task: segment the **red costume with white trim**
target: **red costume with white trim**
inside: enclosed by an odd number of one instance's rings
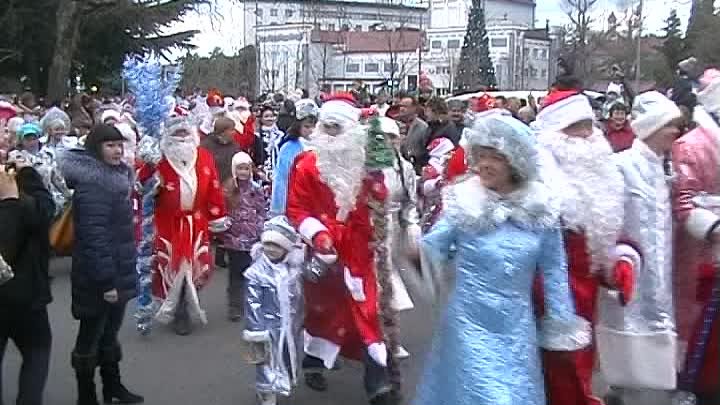
[[[367,202],[371,187],[368,181],[363,182],[355,207],[344,221],[338,220],[338,209],[333,192],[321,178],[317,165],[317,154],[311,150],[298,155],[290,180],[287,211],[288,218],[306,240],[312,240],[320,232],[328,232],[333,241],[339,263],[317,282],[305,282],[306,310],[305,327],[315,344],[310,343],[308,353],[324,360],[327,366],[331,366],[335,356],[339,353],[348,358],[362,360],[363,351],[373,345],[384,345],[378,314],[378,288],[374,265],[374,257],[371,245],[373,231]]]
[[[623,214],[623,178],[612,159],[612,150],[601,132],[595,128],[587,138],[565,134],[563,130],[580,121],[592,120],[593,112],[586,97],[580,94],[565,94],[542,110],[535,125],[540,132],[538,136],[541,178],[553,191],[564,228],[570,285],[578,314],[595,324],[597,294],[607,275],[612,273],[617,258],[612,255],[620,236]],[[592,392],[592,377],[595,359],[595,348],[593,344],[587,348],[570,354],[544,351],[544,365],[549,403],[553,405],[589,405],[602,403]]]
[[[160,178],[160,183],[156,198],[155,213],[156,234],[155,245],[156,257],[153,270],[153,295],[165,301],[159,312],[159,317],[167,315],[165,321],[169,321],[173,313],[184,279],[188,288],[190,310],[204,322],[204,313],[200,308],[196,293],[209,279],[213,271],[213,262],[210,250],[210,233],[215,224],[224,223],[226,214],[222,190],[213,157],[208,151],[198,147],[195,162],[190,162],[185,169],[179,167],[166,158],[162,159],[156,167],[145,166],[140,171],[139,177],[146,177],[156,171]]]

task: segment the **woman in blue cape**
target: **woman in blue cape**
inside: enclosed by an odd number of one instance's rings
[[[290,127],[287,134],[278,145],[279,150],[276,163],[274,161],[274,174],[270,210],[271,216],[284,215],[286,210],[289,176],[295,159],[305,148],[303,140],[310,136],[314,130],[317,121],[318,107],[315,102],[309,99],[301,99],[296,104],[296,120]]]
[[[525,125],[510,117],[495,115],[479,119],[464,133],[470,174],[447,188],[443,196],[443,215],[423,240],[423,249],[432,269],[447,269],[449,251],[455,247],[456,286],[436,331],[431,352],[418,390],[414,405],[545,405],[544,386],[539,352],[541,347],[551,350],[565,351],[576,350],[590,344],[589,323],[576,315],[569,291],[566,260],[559,224],[544,187],[536,181],[537,173],[534,138]],[[536,275],[542,276],[545,298],[545,315],[538,325],[533,311],[532,288]]]

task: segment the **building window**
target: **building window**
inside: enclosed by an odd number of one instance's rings
[[[454,40],[449,40],[447,45],[449,49],[456,49],[460,48],[460,40],[456,39],[452,39]]]
[[[434,49],[438,49],[442,48],[442,42],[438,40],[433,40],[431,43],[431,48]]]
[[[540,57],[540,50],[536,48],[534,49],[533,50],[533,58],[535,59],[539,59]]]
[[[327,30],[330,31],[335,31],[335,25],[333,24],[328,24]]]
[[[355,27],[355,31],[359,31],[357,32],[363,31],[363,26],[361,25],[356,25]]]
[[[543,49],[541,52],[541,58],[543,59],[547,59],[548,57],[548,51],[547,49]]]
[[[346,64],[346,72],[349,73],[359,73],[360,71],[360,64],[358,63],[350,63]]]
[[[341,92],[345,91],[345,85],[341,84],[336,84],[333,86],[334,92]]]
[[[286,9],[285,12],[285,17],[289,18],[293,17],[293,10],[291,9]]]
[[[350,28],[348,24],[343,24],[342,27],[342,31],[350,31]]]
[[[365,63],[364,68],[365,66],[365,72],[368,73],[376,73],[380,71],[379,63]]]
[[[270,10],[270,15],[273,17],[277,17],[278,15],[278,10],[273,8],[273,9]]]
[[[397,64],[385,63],[384,66],[384,71],[387,73],[397,72],[398,70],[398,66]]]
[[[263,9],[258,8],[257,10],[256,8],[256,15],[261,18],[263,17]]]
[[[547,78],[547,71],[546,69],[542,69],[541,74],[541,78]]]
[[[508,42],[507,38],[492,38],[491,37],[490,42],[491,47],[496,47],[501,48],[499,47],[506,48],[508,43]]]

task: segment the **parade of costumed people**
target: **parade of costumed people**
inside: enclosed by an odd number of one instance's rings
[[[563,60],[519,87],[506,85],[514,76],[477,67],[484,77],[460,90],[461,76],[446,81],[434,58],[392,79],[357,78],[353,73],[389,73],[390,64],[356,63],[375,44],[342,40],[344,36],[381,35],[384,29],[352,29],[338,36],[320,31],[307,36],[308,66],[289,53],[279,68],[253,69],[266,61],[265,48],[200,58],[120,52],[100,63],[76,49],[64,88],[44,89],[42,58],[23,61],[19,87],[0,79],[0,378],[0,403],[97,405],[101,403],[306,405],[720,405],[720,283],[717,268],[720,232],[720,72],[711,57],[686,50],[671,59],[655,83],[630,63],[604,63],[601,73],[574,75],[582,61]],[[353,52],[351,67],[318,79],[312,62],[321,41],[331,41],[333,55]],[[255,16],[292,18],[287,7]],[[84,47],[89,27],[84,21],[77,32]],[[552,64],[554,53],[527,51]],[[407,5],[384,5],[382,9],[413,10]],[[94,78],[106,63],[117,69]],[[101,12],[83,4],[80,14]]]

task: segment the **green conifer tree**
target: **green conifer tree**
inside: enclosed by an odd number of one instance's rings
[[[485,26],[485,22],[484,11],[482,7],[482,0],[473,0],[463,46],[461,50],[460,59],[458,65],[455,83],[455,92],[462,92],[477,91],[483,88],[496,86],[496,80],[494,67],[489,55],[489,43]]]

